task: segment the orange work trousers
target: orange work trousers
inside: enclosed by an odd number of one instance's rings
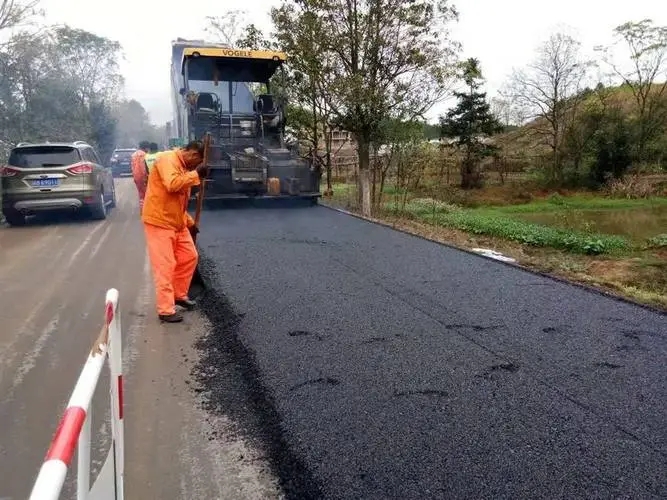
[[[187,227],[179,231],[144,223],[147,246],[155,284],[157,311],[159,315],[169,315],[175,313],[175,300],[186,298],[198,260],[198,254],[191,235]]]

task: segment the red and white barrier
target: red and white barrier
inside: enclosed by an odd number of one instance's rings
[[[117,289],[109,289],[106,294],[105,313],[105,324],[84,365],[56,431],[31,493],[30,500],[55,500],[59,498],[75,449],[77,452],[77,500],[97,500],[102,499],[123,500],[124,457],[122,347],[120,312],[118,308],[119,295]],[[105,360],[109,358],[112,443],[105,462],[92,487],[89,489],[91,436],[91,403]]]

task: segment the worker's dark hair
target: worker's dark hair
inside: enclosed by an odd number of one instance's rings
[[[151,153],[154,153],[158,152],[159,148],[158,149],[158,144],[154,142],[151,142],[150,145],[150,149]]]
[[[149,141],[141,141],[139,144],[139,149],[150,149],[150,145],[151,145]]]
[[[204,144],[202,141],[198,140],[194,140],[192,141],[191,141],[183,147],[184,150],[189,151],[196,151],[202,156],[204,156]]]

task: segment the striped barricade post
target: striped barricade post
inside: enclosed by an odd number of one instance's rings
[[[119,295],[117,289],[109,289],[106,294],[104,327],[95,342],[80,374],[65,411],[62,416],[30,495],[30,500],[55,500],[59,498],[75,449],[77,453],[77,500],[123,500],[124,455],[122,353],[121,319],[118,304]],[[91,402],[106,358],[109,362],[110,376],[110,404],[112,443],[106,459],[92,487],[89,489],[91,436]]]

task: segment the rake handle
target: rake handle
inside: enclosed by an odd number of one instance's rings
[[[201,179],[200,185],[197,196],[197,201],[194,220],[195,222],[195,226],[198,228],[200,220],[203,207],[203,202],[205,190],[206,182],[206,176]],[[206,133],[204,140],[204,150],[203,161],[204,165],[208,166],[209,157],[210,137],[211,137],[209,133]],[[193,235],[193,239],[196,240],[196,235],[197,234]],[[206,171],[206,175],[208,175],[208,168]]]

